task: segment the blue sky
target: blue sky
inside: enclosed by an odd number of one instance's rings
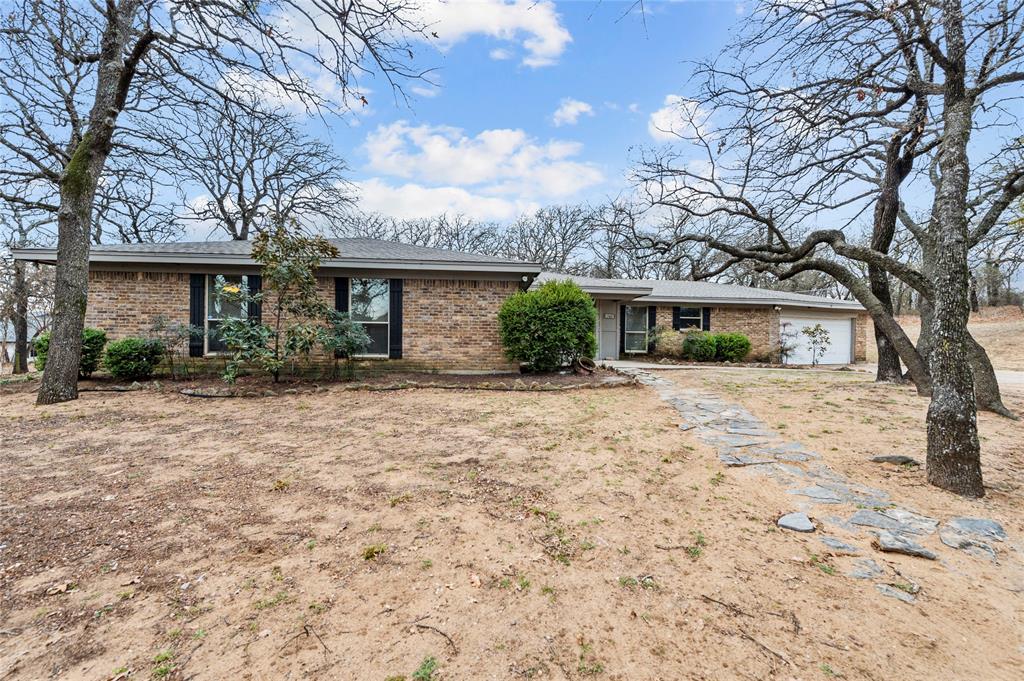
[[[743,7],[733,2],[647,2],[646,27],[628,2],[534,2],[530,0],[459,0],[447,3],[429,1],[425,12],[441,39],[433,45],[422,45],[416,63],[435,67],[436,89],[423,82],[408,84],[409,103],[395,102],[384,82],[364,81],[370,106],[311,131],[330,140],[352,168],[351,178],[359,186],[362,209],[413,218],[450,210],[482,219],[506,221],[525,211],[551,203],[601,200],[622,191],[633,148],[662,142],[657,129],[672,125],[672,96],[681,93],[690,71],[685,61],[715,54],[725,43],[730,29],[741,18]]]

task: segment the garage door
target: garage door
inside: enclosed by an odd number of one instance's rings
[[[791,364],[812,364],[812,350],[808,337],[802,331],[806,328],[819,324],[829,332],[829,347],[817,357],[818,364],[849,364],[852,360],[853,318],[786,316],[781,316],[780,321],[780,338],[788,338],[788,345],[795,346],[785,362]]]

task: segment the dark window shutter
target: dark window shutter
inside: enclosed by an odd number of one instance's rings
[[[402,359],[403,333],[403,279],[391,279],[389,283],[390,300],[389,313],[389,359]]]
[[[346,313],[349,313],[349,278],[345,277],[335,277],[335,310]],[[338,351],[335,351],[335,358],[341,358],[342,354]]]
[[[681,325],[680,316],[680,306],[674,306],[672,309],[672,329],[676,331],[680,330]]]
[[[204,333],[190,335],[189,342],[189,357],[202,357],[204,352],[205,321],[205,288],[206,274],[190,274],[190,325],[204,329]]]
[[[702,310],[702,331],[711,331],[711,307],[703,307]]]
[[[625,313],[626,309],[626,305],[620,305],[619,314],[619,353],[622,357],[625,353],[625,330],[626,318]]]
[[[651,337],[651,333],[657,324],[657,306],[648,306],[647,310],[648,318],[647,322],[648,338],[648,352],[652,352],[654,349],[654,343]]]
[[[335,310],[342,312],[349,313],[349,278],[345,277],[335,277]]]
[[[262,279],[261,275],[247,275],[247,284],[251,294],[257,294],[261,292],[262,288]],[[253,319],[258,323],[262,323],[262,305],[251,301],[248,306],[248,318]]]

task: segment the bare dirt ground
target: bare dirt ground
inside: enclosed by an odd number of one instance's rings
[[[972,314],[969,324],[969,329],[979,343],[986,349],[995,369],[1024,371],[1024,311],[1017,307],[1007,306],[994,308],[982,308],[981,312]],[[916,316],[902,316],[897,318],[909,337],[915,342],[920,332],[920,318]],[[873,341],[873,331],[869,334],[868,353],[868,362],[877,362],[877,349]]]
[[[1003,567],[965,556],[941,565],[885,555],[924,587],[915,605],[880,596],[870,585],[841,576],[845,558],[829,556],[815,537],[779,531],[773,522],[793,501],[766,481],[722,467],[713,451],[677,427],[678,419],[651,391],[638,387],[541,393],[428,390],[357,392],[334,386],[316,394],[202,401],[170,392],[86,393],[75,403],[36,408],[29,383],[0,391],[2,491],[0,498],[0,680],[13,679],[765,679],[1017,679],[1024,671],[1022,584],[1008,579]],[[867,454],[896,451],[921,455],[923,401],[904,388],[877,387],[861,374],[751,372],[749,378],[711,370],[671,372],[678,381],[725,391],[771,424],[816,448],[839,470],[888,490],[924,512],[939,510],[999,519],[1019,547],[1023,532],[1021,425],[981,415],[990,494],[984,501],[966,502],[924,486],[923,473],[864,463]],[[1024,395],[1013,393],[1008,403],[1024,411]]]

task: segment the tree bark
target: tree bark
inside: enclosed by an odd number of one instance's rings
[[[21,261],[15,261],[14,268],[13,294],[15,301],[15,312],[13,320],[15,335],[15,346],[12,373],[17,374],[28,373],[28,290],[25,271],[26,264]]]
[[[931,484],[963,496],[982,497],[984,492],[977,427],[974,378],[968,358],[969,285],[967,199],[970,170],[967,150],[972,124],[972,103],[965,86],[966,50],[963,32],[963,11],[959,0],[943,0],[943,20],[948,53],[945,71],[943,132],[939,150],[940,185],[936,194],[932,237],[935,254],[931,360],[930,364],[933,392],[927,415],[927,479]]]
[[[985,350],[969,332],[967,336],[968,355],[974,378],[974,388],[978,409],[989,411],[1014,420],[1019,420],[1018,416],[1005,406],[1001,398],[1001,393],[994,368]]]
[[[55,278],[53,324],[46,365],[37,398],[37,404],[51,404],[76,399],[81,350],[81,340],[87,304],[88,272],[93,208],[97,187],[109,154],[118,114],[124,109],[129,90],[139,63],[157,36],[152,30],[142,33],[126,57],[126,46],[132,34],[132,25],[141,0],[124,0],[116,5],[110,2],[100,46],[94,99],[86,130],[81,139],[73,142],[73,151],[61,177],[57,256]]]

